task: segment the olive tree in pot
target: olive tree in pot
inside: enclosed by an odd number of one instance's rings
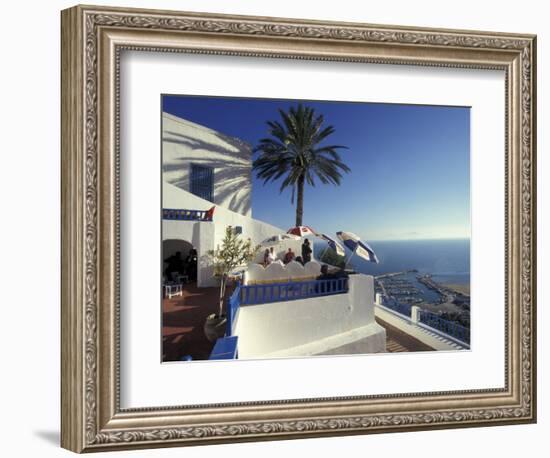
[[[214,275],[221,278],[220,286],[219,305],[218,313],[209,315],[204,324],[204,331],[206,336],[209,341],[213,342],[217,339],[224,336],[227,323],[227,317],[224,313],[223,307],[225,300],[225,294],[229,273],[239,266],[243,266],[253,259],[259,247],[253,247],[250,239],[242,240],[232,226],[227,226],[224,238],[221,245],[214,250],[209,251],[208,254],[214,268]]]

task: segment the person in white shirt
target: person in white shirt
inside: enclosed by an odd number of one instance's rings
[[[268,261],[268,264],[270,264],[277,260],[277,257],[274,251],[274,247],[271,247],[270,250],[267,261]]]

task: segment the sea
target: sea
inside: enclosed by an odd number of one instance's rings
[[[359,272],[375,276],[388,273],[405,271],[415,269],[421,274],[431,274],[433,279],[438,283],[459,285],[470,285],[470,239],[438,239],[436,240],[410,240],[388,241],[366,241],[376,253],[379,260],[378,264],[366,261],[356,256],[351,257],[348,266]]]

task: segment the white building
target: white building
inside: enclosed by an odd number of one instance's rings
[[[179,250],[184,258],[193,246],[198,252],[199,264],[197,282],[199,287],[216,285],[217,281],[213,276],[211,267],[208,262],[208,251],[216,248],[223,238],[227,226],[240,228],[243,237],[251,239],[254,244],[258,244],[265,239],[285,230],[252,218],[251,203],[251,171],[252,165],[251,146],[239,139],[227,136],[208,128],[163,112],[162,125],[162,166],[163,188],[162,194],[163,210],[163,254],[164,260]],[[212,221],[205,221],[204,212],[215,206]],[[183,214],[187,219],[180,219],[182,210],[191,210],[188,215]]]
[[[331,354],[377,353],[386,351],[386,329],[376,322],[375,315],[434,349],[456,349],[457,343],[429,330],[418,321],[417,312],[409,319],[380,304],[375,304],[373,276],[353,275],[327,294],[321,293],[320,288],[330,288],[325,280],[318,282],[321,265],[314,260],[303,266],[295,261],[285,265],[278,261],[265,268],[259,264],[262,252],[246,269],[239,295],[234,297],[235,308],[233,313],[228,303],[229,327],[225,338],[219,339],[213,352],[215,358],[228,356],[227,345],[240,358],[280,357]],[[207,253],[221,243],[228,225],[235,228],[255,245],[262,244],[262,249],[273,246],[280,260],[289,248],[299,255],[302,239],[284,235],[284,229],[253,219],[251,210],[252,172],[251,146],[242,141],[163,112],[162,146],[163,160],[163,188],[162,192],[163,214],[163,255],[165,259],[179,250],[184,257],[193,246],[198,252],[198,287],[217,285]]]

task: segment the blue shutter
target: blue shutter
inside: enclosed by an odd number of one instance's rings
[[[213,168],[193,164],[191,165],[190,186],[190,192],[195,195],[209,201],[213,202]]]

